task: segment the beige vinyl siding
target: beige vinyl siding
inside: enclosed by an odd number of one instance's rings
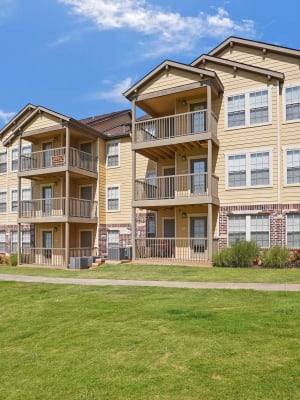
[[[99,221],[102,225],[106,223],[106,143],[103,139],[99,138],[98,141],[99,166],[98,177],[98,201],[99,217]]]
[[[145,85],[139,93],[140,94],[144,94],[158,91],[194,83],[200,80],[195,78],[195,74],[183,71],[176,70],[171,68],[172,69],[162,71],[158,76],[151,80],[151,83]]]
[[[29,122],[26,126],[23,132],[27,132],[42,129],[53,126],[59,124],[60,124],[60,120],[57,118],[48,114],[48,115],[40,113],[35,117],[34,117],[32,121]]]

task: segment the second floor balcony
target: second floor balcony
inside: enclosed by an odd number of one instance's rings
[[[67,212],[67,200],[64,196],[59,198],[53,198],[26,200],[21,200],[20,205],[19,218],[20,222],[34,223],[37,222],[61,222],[69,220],[69,221],[80,222],[97,223],[97,202],[83,199],[73,198],[69,198],[69,209]]]
[[[134,206],[138,207],[155,206],[177,205],[214,203],[218,204],[218,177],[212,174],[211,181],[211,188],[210,186],[208,173],[192,173],[188,174],[184,174],[171,176],[162,176],[153,178],[139,179],[135,180],[135,191]]]
[[[157,118],[146,119],[135,123],[135,134],[133,140],[133,148],[138,150],[143,148],[184,143],[202,140],[213,139],[217,144],[217,119],[213,112],[208,112],[208,110],[201,110]]]
[[[85,174],[93,175],[97,173],[97,166],[98,158],[90,154],[71,147],[67,150],[66,147],[58,147],[60,148],[55,148],[23,154],[21,156],[21,162],[19,174],[22,176],[29,176],[31,175],[53,173],[70,169]],[[67,164],[67,151],[69,156],[69,161]]]

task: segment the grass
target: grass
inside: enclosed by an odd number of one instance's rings
[[[92,287],[0,282],[0,342],[1,346],[0,369],[0,399],[11,400],[116,400],[172,400],[216,400],[223,399],[288,400],[299,399],[300,387],[300,364],[299,347],[300,325],[300,293],[178,289],[111,287]]]
[[[145,280],[194,281],[206,282],[210,281],[223,282],[255,282],[278,283],[300,283],[300,268],[296,269],[266,269],[244,268],[219,268],[178,266],[166,265],[162,266],[156,265],[127,264],[115,265],[110,265],[106,264],[94,270],[67,270],[46,268],[30,267],[16,267],[0,266],[0,273],[43,276],[56,277],[100,278],[105,279],[122,279]]]

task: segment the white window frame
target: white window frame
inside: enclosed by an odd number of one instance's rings
[[[273,157],[273,148],[259,148],[257,149],[252,149],[244,150],[233,152],[225,152],[225,178],[226,190],[245,189],[254,188],[258,188],[273,187],[273,167],[272,169],[273,161],[272,163]],[[251,155],[259,153],[269,153],[269,183],[261,185],[251,185]],[[246,155],[246,185],[242,186],[238,186],[230,187],[229,185],[229,181],[228,177],[229,173],[229,157],[237,155]]]
[[[288,218],[289,216],[300,215],[296,213],[289,213],[287,214],[286,215],[286,246],[289,248],[298,248],[297,246],[295,247],[289,247],[288,242],[288,233],[295,232],[299,232],[295,230],[288,229]]]
[[[16,188],[12,188],[10,192],[10,212],[12,213],[16,213],[18,212],[18,189]],[[16,200],[15,199],[14,202],[15,200],[17,203],[17,205],[16,210],[13,210],[13,206],[12,202],[13,203],[13,192],[16,192]]]
[[[120,211],[121,195],[120,186],[121,185],[117,184],[106,185],[106,211],[109,212],[118,212]],[[109,197],[108,199],[109,188],[110,189],[114,189],[112,188],[117,188],[118,192],[118,208],[116,209],[110,210],[108,206]]]
[[[11,172],[15,172],[18,171],[18,159],[19,161],[18,152],[18,147],[12,147],[11,150],[11,162],[10,166]],[[17,162],[16,165],[17,163],[15,170],[13,167],[13,162],[17,161],[15,162]],[[15,153],[17,156],[15,159],[13,156]]]
[[[21,246],[23,249],[26,248],[30,248],[31,244],[31,232],[29,231],[22,231],[21,234]],[[24,242],[24,238],[25,234],[29,236],[29,240],[28,242]],[[24,246],[24,243],[26,243],[26,246]],[[42,240],[41,243],[42,245]]]
[[[111,141],[106,143],[106,168],[108,169],[119,168],[120,166],[120,141]],[[118,158],[118,163],[115,165],[110,166],[108,161],[110,156],[117,156]],[[117,154],[109,155],[109,149],[111,145],[117,145]]]
[[[7,203],[7,191],[5,190],[0,190],[0,195],[1,193],[5,194],[5,201],[6,207],[5,211],[0,211],[0,214],[6,214],[8,210]],[[3,203],[4,205],[4,201],[2,202],[0,202],[1,205]]]
[[[119,247],[120,239],[120,231],[117,229],[108,229],[107,234],[107,251],[109,248],[110,243],[116,244],[116,247]],[[109,236],[110,234],[114,234],[118,236],[118,242],[110,242],[109,240]]]
[[[284,123],[288,124],[291,123],[300,122],[300,119],[297,119],[287,120],[286,111],[286,89],[291,89],[296,87],[300,87],[300,82],[296,82],[296,83],[289,85],[283,87],[282,98],[283,115]]]
[[[248,90],[239,92],[229,93],[227,94],[225,104],[225,130],[232,130],[244,128],[262,126],[267,125],[272,123],[272,91],[270,87],[259,87],[254,89],[252,88]],[[268,94],[268,119],[266,122],[250,124],[250,94],[262,92],[267,90]],[[228,124],[228,98],[235,96],[240,96],[245,95],[245,124],[237,126],[229,127]]]
[[[253,213],[251,214],[235,214],[228,216],[227,217],[227,244],[228,248],[230,246],[229,241],[229,221],[230,217],[235,217],[233,216],[240,217],[245,217],[245,240],[247,241],[251,241],[251,232],[252,234],[251,225],[251,217],[258,216],[263,216],[268,217],[268,246],[261,248],[269,248],[270,246],[270,216],[267,214],[261,214]]]
[[[284,164],[284,186],[300,186],[300,182],[296,183],[288,183],[287,180],[287,152],[290,151],[299,150],[300,152],[300,144],[291,146],[283,146],[282,148],[284,152],[283,156]]]
[[[0,239],[1,239],[5,238],[4,239],[4,241],[2,240],[2,241],[0,240],[0,253],[2,254],[6,253],[6,231],[2,229],[0,231]],[[2,250],[1,246],[2,247],[3,244],[4,246],[4,251],[1,251]],[[3,238],[2,236],[3,234]]]
[[[1,164],[5,165],[4,164],[6,165],[6,170],[2,172],[0,170],[0,175],[5,174],[7,174],[8,167],[7,166],[7,152],[5,149],[4,151],[0,151],[0,158],[1,160],[1,156],[4,155],[5,155],[5,163],[4,162],[2,163],[0,163],[1,166]]]
[[[11,230],[10,233],[10,251],[11,253],[15,253],[18,252],[18,231],[16,230]],[[13,234],[16,235],[16,241],[13,241]],[[16,249],[13,249],[13,244],[17,245],[16,246]]]

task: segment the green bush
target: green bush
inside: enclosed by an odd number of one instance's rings
[[[263,257],[262,255],[263,267],[266,268],[284,268],[289,260],[289,251],[287,248],[283,248],[277,245],[273,247],[264,252]]]
[[[6,258],[6,264],[10,265],[11,266],[17,266],[18,264],[18,254],[16,253],[11,253],[9,257]]]
[[[251,267],[257,258],[259,254],[259,247],[255,242],[251,241],[237,241],[229,248],[224,248],[217,254],[213,258],[213,265],[220,267]]]

